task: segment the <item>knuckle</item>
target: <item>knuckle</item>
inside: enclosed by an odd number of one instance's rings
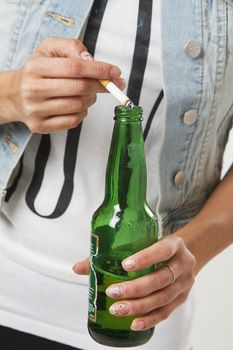
[[[70,47],[72,51],[77,51],[75,50],[79,49],[80,45],[81,42],[78,40],[74,39],[70,39]]]
[[[129,298],[130,297],[136,297],[134,298],[138,297],[139,294],[140,296],[141,289],[139,285],[135,282],[132,287],[131,285],[130,287],[130,285],[126,287],[126,292]]]
[[[98,76],[110,76],[110,66],[107,64],[101,63],[99,62],[97,66],[97,70]]]
[[[176,240],[174,241],[176,241],[178,246],[180,247],[185,245],[184,242],[184,241],[181,237],[177,236],[173,238]]]
[[[26,73],[31,73],[35,71],[35,59],[32,57],[30,57],[25,63],[23,67],[23,72]]]
[[[152,317],[151,315],[149,319],[145,318],[144,321],[145,325],[145,329],[148,329],[154,327],[157,322],[157,318],[154,316]]]
[[[189,254],[190,258],[190,264],[193,268],[196,264],[196,260],[195,256],[191,253]]]
[[[155,271],[154,276],[154,281],[155,283],[153,284],[160,286],[158,287],[162,287],[170,283],[170,278],[171,280],[170,274],[167,273],[167,269],[163,269],[162,271],[162,268],[160,272],[159,270],[157,274]]]
[[[82,118],[83,119],[87,116],[88,112],[88,110],[86,109],[82,111],[81,119]]]
[[[31,99],[32,95],[31,82],[27,79],[22,79],[20,87],[21,94],[24,100],[25,99]]]
[[[195,275],[193,271],[190,276],[190,283],[192,287],[195,282]]]
[[[27,121],[28,119],[28,122],[32,122],[33,123],[36,118],[37,114],[35,109],[33,105],[30,103],[25,103],[23,107],[24,107],[24,114]]]
[[[95,105],[96,99],[97,99],[96,94],[92,94],[90,95],[86,98],[85,99],[85,104],[87,107],[91,107],[94,103]]]
[[[81,111],[81,112],[77,114],[77,119],[78,117],[79,121],[77,125],[82,122],[85,117],[87,116],[88,112],[87,110],[85,110]]]
[[[169,292],[164,290],[163,292],[159,293],[158,297],[157,295],[159,305],[162,305],[160,306],[168,304],[170,301],[170,294],[168,293]]]
[[[75,82],[74,80],[73,89],[77,94],[78,95],[83,93],[86,92],[87,88],[87,83],[84,79],[80,79],[76,81]]]
[[[41,94],[42,89],[40,85],[35,81],[30,80],[28,79],[24,79],[21,84],[21,86],[22,96],[26,99],[32,100],[36,98],[39,94]]]
[[[143,268],[149,266],[151,266],[154,262],[154,255],[152,250],[152,247],[148,247],[140,251],[136,254],[135,254],[134,258],[136,263],[137,268]]]
[[[186,290],[187,289],[191,289],[193,285],[195,282],[195,276],[193,271],[190,271],[189,273],[185,275],[185,279],[182,287]]]
[[[82,111],[84,107],[84,103],[82,99],[80,98],[78,99],[72,100],[71,104],[70,102],[71,113],[75,113],[80,112]]]
[[[145,312],[143,303],[138,301],[135,303],[133,303],[132,308],[132,314],[143,314]]]
[[[28,128],[29,126],[30,131],[34,133],[36,132],[40,132],[42,130],[41,123],[39,120],[29,120],[27,124]]]
[[[43,46],[48,47],[53,43],[53,42],[55,39],[54,37],[50,36],[49,36],[44,39],[43,40],[41,43],[40,47],[45,47]]]
[[[160,320],[166,320],[169,316],[170,313],[169,312],[167,309],[162,309],[160,312]]]
[[[92,95],[92,96],[90,105],[94,105],[96,103],[97,99],[97,95],[95,94]]]
[[[77,127],[80,122],[80,119],[76,116],[72,116],[74,117],[70,117],[68,123],[68,128],[73,128]]]
[[[87,49],[82,41],[78,39],[75,39],[77,47],[80,49],[84,50],[88,50]]]
[[[179,298],[180,304],[182,304],[186,302],[188,295],[188,293],[185,293],[181,294]]]
[[[169,243],[167,239],[166,242],[164,240],[163,245],[163,249],[162,247],[164,255],[165,256],[167,257],[167,259],[171,257],[173,254],[173,250],[171,245],[170,242]]]
[[[186,250],[182,255],[181,260],[186,271],[187,270],[194,271],[196,263],[196,259],[194,255],[187,249]]]
[[[82,60],[78,60],[70,59],[69,67],[71,72],[72,76],[77,77],[81,75],[82,69],[80,61]]]

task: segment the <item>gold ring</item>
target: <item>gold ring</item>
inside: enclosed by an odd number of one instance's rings
[[[175,273],[172,267],[168,264],[164,265],[169,268],[172,273],[172,280],[169,285],[172,285],[175,281],[176,278]]]

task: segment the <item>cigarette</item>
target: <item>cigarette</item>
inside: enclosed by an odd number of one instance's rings
[[[127,95],[120,90],[112,81],[108,80],[99,80],[99,81],[103,87],[104,86],[121,104],[129,108],[134,108],[135,106],[134,104]],[[94,60],[93,56],[88,52],[84,51],[85,52],[82,52],[80,56],[84,59],[89,60]]]

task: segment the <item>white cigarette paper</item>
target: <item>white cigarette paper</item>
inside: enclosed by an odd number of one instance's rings
[[[131,101],[115,84],[109,80],[99,80],[100,83],[117,99],[122,105],[129,106],[132,108],[134,105]],[[93,56],[89,53],[90,52],[85,51],[80,54],[81,59],[82,58],[88,60],[94,60]]]
[[[113,82],[106,80],[100,80],[100,82],[115,98],[123,105],[127,105],[130,100]]]

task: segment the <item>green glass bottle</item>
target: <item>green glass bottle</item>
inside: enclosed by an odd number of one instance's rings
[[[130,329],[131,323],[136,316],[117,317],[109,313],[109,308],[116,300],[109,298],[105,293],[106,289],[112,284],[136,278],[154,271],[155,266],[136,272],[126,272],[122,267],[121,263],[123,259],[155,243],[158,238],[158,227],[156,218],[146,202],[146,185],[147,177],[142,129],[142,110],[139,106],[132,109],[119,105],[115,110],[115,122],[106,173],[105,196],[104,201],[94,214],[92,220],[91,253],[90,259],[91,265],[90,274],[88,324],[89,334],[99,343],[110,346],[123,347],[130,347],[144,344],[150,339],[153,333],[153,329],[137,332]]]

